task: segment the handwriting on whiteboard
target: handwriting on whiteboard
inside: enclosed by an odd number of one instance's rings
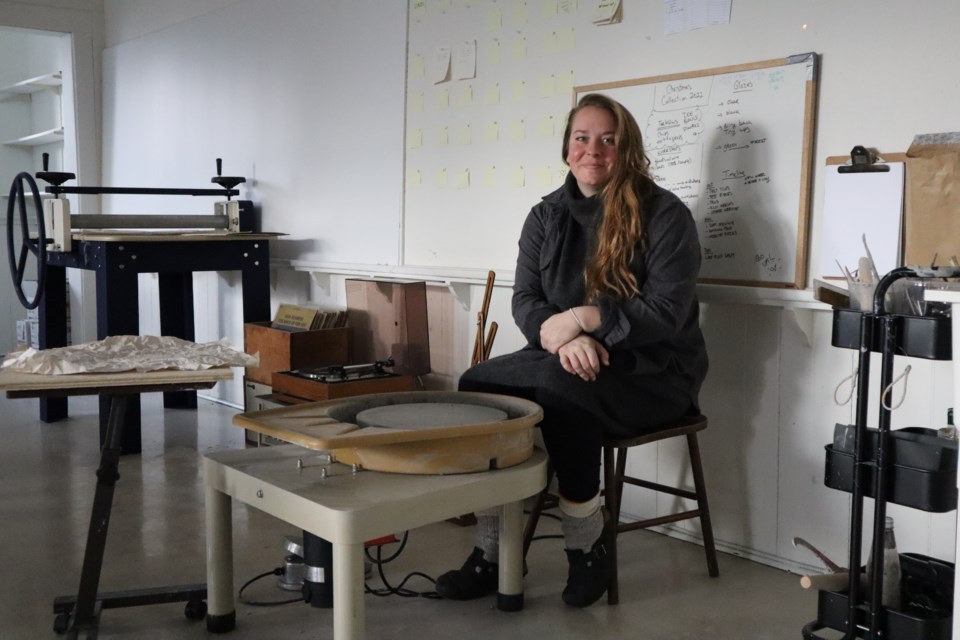
[[[792,278],[797,238],[796,223],[803,127],[803,70],[797,70],[798,83],[781,68],[763,68],[710,76],[691,77],[613,89],[610,96],[622,100],[641,123],[654,180],[676,194],[690,209],[696,222],[704,258],[700,277],[739,280],[779,280]]]

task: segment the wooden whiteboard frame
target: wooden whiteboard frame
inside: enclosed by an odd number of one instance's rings
[[[813,151],[815,128],[815,110],[817,98],[819,60],[817,54],[812,52],[777,59],[664,75],[605,83],[575,86],[573,92],[574,106],[582,93],[601,92],[632,86],[738,73],[789,65],[810,63],[812,71],[807,78],[804,95],[804,109],[799,187],[799,198],[796,223],[795,268],[793,282],[783,282],[713,278],[698,278],[699,283],[794,289],[805,289],[808,272],[809,224],[811,199],[811,181],[814,157]]]

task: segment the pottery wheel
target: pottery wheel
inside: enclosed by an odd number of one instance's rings
[[[505,411],[492,407],[471,404],[426,402],[379,406],[361,411],[356,414],[356,423],[362,427],[372,427],[406,429],[419,429],[495,423],[507,420],[508,416]]]

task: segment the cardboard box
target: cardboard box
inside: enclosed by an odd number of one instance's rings
[[[960,208],[960,132],[953,133],[917,135],[907,152],[906,206],[904,220],[904,255],[903,264],[909,266],[950,265],[952,257],[960,260],[960,216],[955,215]]]
[[[247,378],[266,385],[272,385],[272,373],[280,371],[289,371],[301,368],[331,365],[353,364],[352,347],[352,331],[351,327],[310,331],[288,331],[271,327],[271,321],[244,324],[244,351],[251,354],[260,353],[260,367],[248,368],[246,372]]]
[[[360,363],[370,363],[392,358],[395,364],[392,371],[398,374],[414,376],[430,373],[430,360],[427,309],[426,284],[421,281],[385,281],[354,279],[346,279],[345,284],[349,321],[355,336],[355,362]]]

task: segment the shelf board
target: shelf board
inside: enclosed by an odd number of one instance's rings
[[[39,91],[59,88],[62,84],[62,73],[58,71],[54,73],[39,76],[0,88],[0,97],[6,97],[16,95],[32,94]]]
[[[11,146],[18,146],[31,147],[54,143],[63,141],[64,131],[62,127],[57,128],[33,134],[13,140],[5,141],[3,144]]]

